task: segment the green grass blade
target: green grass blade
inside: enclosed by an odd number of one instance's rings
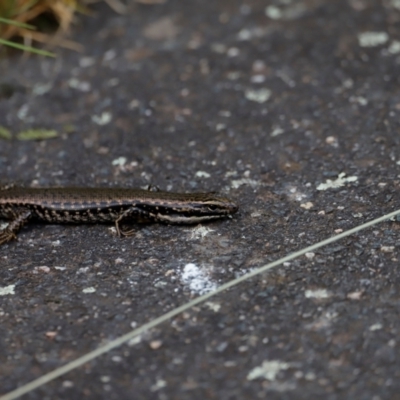
[[[58,133],[56,130],[40,129],[27,129],[29,130],[22,131],[17,134],[17,139],[20,140],[41,140],[50,139],[58,137]]]
[[[25,51],[26,51],[40,55],[51,57],[56,57],[56,55],[55,54],[44,50],[36,49],[35,48],[23,45],[10,41],[2,39],[0,39],[0,44],[1,44],[18,49]]]
[[[0,139],[4,139],[8,140],[12,139],[12,136],[9,130],[6,128],[2,126],[0,126]]]
[[[36,27],[32,25],[13,20],[0,17],[0,23],[5,23],[3,24],[11,25],[23,28],[34,30],[36,29]]]

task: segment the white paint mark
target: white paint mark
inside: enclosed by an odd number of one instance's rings
[[[378,32],[369,31],[358,34],[358,38],[359,44],[362,47],[375,47],[386,43],[389,39],[389,35],[385,32]]]
[[[211,175],[208,173],[204,171],[197,171],[195,175],[196,177],[201,178],[209,178]]]
[[[261,366],[256,367],[249,372],[247,376],[247,380],[254,380],[260,378],[266,379],[270,381],[274,381],[280,371],[289,369],[291,364],[277,360],[272,360],[270,361],[264,361]]]
[[[272,91],[266,88],[262,88],[262,89],[255,90],[251,89],[246,90],[245,95],[245,96],[248,100],[256,102],[261,104],[269,100],[272,94]]]
[[[193,263],[189,263],[184,266],[181,276],[181,280],[185,285],[189,286],[189,289],[193,292],[202,295],[209,292],[214,290],[217,288],[217,284],[210,279],[207,275],[205,271],[202,270]]]
[[[311,260],[315,257],[315,253],[311,252],[306,252],[308,253],[305,253],[306,258],[310,260]]]
[[[326,182],[321,184],[317,186],[317,190],[325,190],[333,188],[338,188],[343,186],[348,182],[354,182],[358,180],[358,176],[354,176],[344,177],[347,175],[344,173],[340,173],[337,178],[338,179],[334,180],[327,179]]]
[[[305,293],[305,297],[308,298],[322,299],[331,297],[331,294],[325,289],[316,289],[314,290],[306,290]]]
[[[16,285],[12,285],[14,284],[4,287],[0,287],[0,296],[8,295],[12,295],[16,293],[15,292],[14,290]]]
[[[88,293],[92,293],[96,292],[96,289],[93,287],[89,287],[84,289],[83,288],[82,292],[88,294]]]

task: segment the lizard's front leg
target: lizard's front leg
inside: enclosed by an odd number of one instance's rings
[[[150,222],[155,220],[154,215],[148,212],[136,207],[132,206],[132,207],[126,210],[116,219],[115,224],[116,229],[118,236],[129,236],[133,235],[135,231],[134,229],[128,230],[122,230],[120,227],[120,223],[124,221],[135,222]]]

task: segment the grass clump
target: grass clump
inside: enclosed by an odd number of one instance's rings
[[[75,42],[66,39],[65,37],[68,32],[76,11],[83,12],[87,11],[82,1],[78,0],[0,0],[0,45],[10,46],[15,48],[44,55],[52,55],[51,53],[31,47],[33,42],[37,42],[49,45],[55,45],[69,48],[78,51],[82,50],[81,45]]]

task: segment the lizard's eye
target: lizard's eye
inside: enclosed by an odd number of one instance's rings
[[[209,205],[208,208],[210,211],[213,211],[217,210],[218,207],[215,205]]]

